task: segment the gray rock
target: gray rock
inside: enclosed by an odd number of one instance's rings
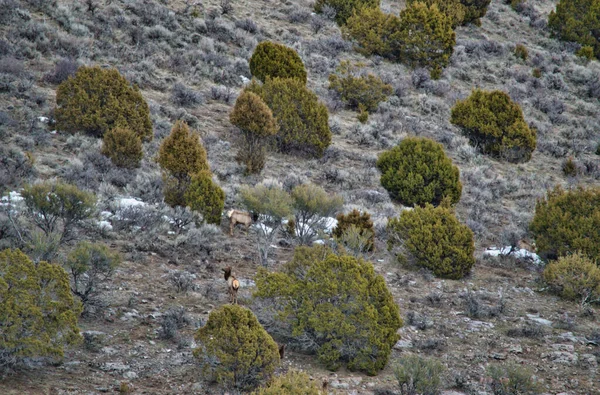
[[[547,326],[552,326],[553,322],[549,320],[542,318],[537,315],[527,314],[527,316],[530,320],[542,325]]]
[[[514,345],[509,348],[509,352],[517,354],[519,354],[523,353],[523,348],[519,345]]]
[[[102,365],[101,364],[101,369],[105,371],[114,371],[123,373],[129,370],[131,370],[130,369],[129,365],[126,365],[120,362],[107,362]]]
[[[128,371],[124,373],[123,376],[126,379],[136,379],[138,377],[137,373],[136,373],[132,371]]]
[[[582,354],[580,358],[580,363],[583,367],[592,369],[596,369],[598,365],[597,359],[595,355],[591,354]]]
[[[342,382],[338,380],[332,380],[329,385],[331,388],[338,389],[349,389],[350,385],[348,383]]]
[[[393,348],[396,349],[409,349],[413,347],[413,345],[412,341],[408,340],[399,340],[394,346]]]
[[[569,366],[576,364],[578,361],[578,356],[576,353],[572,353],[561,351],[553,351],[548,354],[549,359],[553,362],[559,364],[563,364]]]
[[[552,344],[551,347],[553,350],[558,351],[562,351],[572,353],[575,351],[574,346],[570,344]]]

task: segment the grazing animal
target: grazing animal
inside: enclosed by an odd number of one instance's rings
[[[221,270],[224,272],[224,277],[227,282],[228,286],[228,290],[230,298],[230,304],[237,304],[237,293],[240,286],[240,283],[231,273],[232,268],[229,266]]]
[[[247,233],[248,229],[252,222],[252,218],[249,213],[233,209],[227,212],[227,216],[230,222],[230,236],[233,236],[234,228],[236,224],[244,224],[246,228]]]
[[[278,344],[278,348],[280,359],[281,361],[284,357],[285,349],[286,348],[286,344],[285,343],[283,344]]]

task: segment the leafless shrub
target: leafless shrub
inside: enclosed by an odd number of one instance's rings
[[[174,270],[169,272],[168,279],[175,288],[178,293],[186,293],[191,290],[195,290],[196,286],[194,283],[196,276],[190,272]]]
[[[420,330],[425,330],[432,327],[434,323],[430,318],[422,314],[420,314],[414,311],[409,311],[406,315],[406,323],[411,326],[413,326]]]
[[[417,68],[412,72],[411,77],[412,83],[415,88],[419,89],[425,87],[425,84],[429,82],[430,80],[430,73],[427,69]]]
[[[61,59],[55,66],[53,70],[43,76],[44,80],[45,81],[52,84],[59,84],[75,74],[80,65],[77,61],[70,59]]]
[[[232,2],[231,0],[221,0],[220,4],[221,14],[224,15],[229,14],[233,11],[233,7]]]
[[[426,301],[432,306],[436,307],[440,307],[442,302],[443,295],[441,292],[437,291],[432,291],[432,292],[428,294],[425,298]]]
[[[421,339],[413,341],[413,347],[420,350],[433,351],[439,351],[444,350],[447,344],[446,340],[442,338],[429,338],[427,339]]]
[[[305,23],[310,17],[310,12],[303,8],[298,8],[300,7],[296,8],[288,14],[288,20],[292,23]]]
[[[198,92],[197,92],[187,87],[181,83],[176,83],[172,89],[172,93],[171,98],[174,104],[186,107],[190,107],[198,105],[202,103],[202,95]]]
[[[523,325],[519,327],[515,328],[511,328],[507,330],[507,336],[512,337],[542,338],[546,335],[546,331],[541,325],[528,322]]]
[[[203,224],[198,227],[193,226],[187,233],[183,245],[190,251],[197,253],[205,252],[207,254],[213,253],[212,251],[222,247],[224,243],[223,234],[218,226],[211,224]]]
[[[504,312],[506,307],[503,297],[495,298],[491,297],[488,295],[477,294],[471,291],[468,291],[460,295],[463,300],[467,315],[472,318],[478,319],[496,317],[500,316]]]
[[[10,74],[19,77],[26,75],[26,69],[23,63],[13,57],[7,56],[9,57],[0,58],[0,73]]]
[[[259,29],[255,22],[251,19],[247,18],[242,20],[238,20],[235,22],[235,26],[250,33],[257,33]]]
[[[161,326],[159,334],[161,338],[171,340],[176,340],[179,336],[179,330],[191,324],[191,321],[184,307],[179,306],[177,307],[173,307],[168,310],[163,314],[162,319]]]
[[[232,104],[235,97],[235,93],[231,88],[223,86],[212,86],[210,92],[210,96],[212,100],[216,100],[221,101],[227,104]]]
[[[310,21],[310,25],[312,30],[316,35],[318,33],[325,27],[326,23],[325,19],[322,17],[317,15],[313,15]]]
[[[0,193],[4,192],[6,188],[29,181],[36,174],[32,158],[17,149],[3,145],[0,149]],[[9,118],[6,122],[11,122]]]
[[[327,36],[310,41],[307,43],[307,47],[310,52],[315,52],[327,57],[334,58],[338,56],[342,52],[349,52],[352,48],[352,44],[349,42],[344,40],[339,36]]]

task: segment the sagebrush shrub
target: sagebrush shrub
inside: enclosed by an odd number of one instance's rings
[[[118,126],[130,129],[142,140],[151,140],[153,135],[148,105],[136,86],[131,86],[123,76],[115,69],[103,69],[99,67],[80,67],[74,76],[61,83],[57,90],[55,115],[57,129],[69,132],[83,131],[98,137],[102,136],[105,132]]]
[[[352,66],[349,62],[345,61],[337,68],[337,74],[333,74],[329,75],[329,89],[335,91],[348,106],[353,109],[369,113],[376,111],[380,102],[385,101],[393,92],[392,86],[383,82],[380,78],[370,73],[366,75],[357,75],[357,68]]]
[[[487,370],[490,380],[486,380],[490,389],[494,395],[535,395],[540,393],[540,388],[537,382],[534,380],[532,371],[526,367],[520,364],[509,363],[505,365],[490,365]]]
[[[576,42],[584,46],[592,47],[594,54],[597,58],[600,56],[600,41],[596,32],[600,29],[600,20],[596,16],[600,9],[600,0],[560,0],[556,6],[556,9],[550,12],[548,19],[548,27],[554,36],[566,41]]]
[[[457,203],[460,199],[462,191],[462,185],[459,179],[459,170],[446,155],[441,144],[426,138],[408,137],[395,147],[379,155],[376,165],[381,173],[381,184],[389,193],[392,198],[407,206],[430,204],[437,205],[447,196],[451,199],[452,203]]]
[[[250,70],[253,76],[264,82],[269,78],[292,78],[297,79],[306,85],[307,75],[303,62],[295,50],[284,45],[268,41],[263,41],[255,49],[249,63]]]
[[[394,373],[399,385],[401,394],[406,395],[420,394],[435,395],[439,393],[442,386],[442,375],[446,369],[438,360],[426,358],[418,355],[410,354],[402,356],[399,360],[397,365],[394,370]]]
[[[58,182],[51,182],[47,181],[37,184],[25,185],[21,192],[30,220],[47,236],[54,234],[58,235],[60,243],[70,240],[75,236],[73,231],[76,226],[93,217],[96,211],[96,197],[93,193],[81,190],[74,185]]]
[[[186,203],[183,196],[192,176],[200,171],[209,170],[206,151],[203,146],[197,133],[191,131],[185,122],[181,121],[177,121],[173,126],[170,135],[165,138],[161,144],[158,155],[157,161],[163,170],[163,175],[165,202],[172,206],[180,205],[185,207]]]
[[[560,258],[556,261],[550,262],[545,268],[542,276],[544,281],[548,286],[551,292],[555,293],[563,298],[577,301],[583,303],[596,302],[600,302],[600,269],[595,261],[592,260],[580,253],[576,253]]]
[[[380,0],[317,0],[315,4],[315,11],[318,13],[322,13],[325,7],[329,7],[335,11],[335,20],[339,25],[343,25],[355,10],[366,8],[379,8]]]
[[[257,95],[249,91],[244,90],[237,99],[233,110],[230,115],[230,122],[241,130],[241,145],[236,156],[237,161],[246,164],[246,173],[260,173],[264,167],[266,151],[273,137],[278,132],[278,126],[272,112],[263,100]]]
[[[501,91],[487,91],[475,89],[468,98],[457,102],[451,111],[451,123],[461,127],[474,146],[480,147],[483,152],[513,162],[519,162],[528,161],[536,147],[536,131],[528,126],[525,121],[520,105],[512,101],[509,95]]]
[[[261,388],[251,394],[253,395],[322,395],[324,394],[317,382],[313,381],[307,373],[295,370],[290,370],[286,373],[275,377],[265,388]]]
[[[328,122],[328,112],[326,106],[319,101],[317,96],[306,87],[304,83],[296,79],[269,78],[263,85],[253,82],[247,89],[261,97],[271,110],[278,123],[279,130],[275,137],[279,150],[285,153],[299,153],[311,156],[321,156],[331,142],[331,133]]]
[[[416,207],[412,210],[404,210],[399,218],[392,218],[388,223],[388,248],[396,253],[397,258],[400,263],[411,263],[431,270],[436,276],[453,279],[459,279],[468,274],[475,263],[473,233],[468,226],[460,223],[450,205],[448,199],[443,204],[437,207],[428,204],[424,207]]]
[[[71,289],[74,294],[79,297],[83,305],[87,312],[92,312],[93,307],[98,307],[101,302],[99,298],[105,285],[110,279],[121,261],[119,254],[110,250],[106,245],[98,244],[85,241],[79,243],[74,250],[70,252],[65,262],[65,266],[71,278],[72,282]]]
[[[0,334],[0,372],[10,369],[21,363],[24,358],[39,357],[50,357],[59,358],[63,356],[64,347],[81,341],[77,324],[82,307],[73,297],[69,288],[69,279],[67,273],[59,266],[42,261],[35,265],[22,251],[6,249],[0,252]]]
[[[536,244],[537,252],[544,258],[553,259],[580,251],[591,259],[600,259],[600,212],[600,188],[592,188],[586,189],[582,188],[566,191],[559,187],[548,192],[547,198],[537,201],[534,217],[529,227]]]
[[[132,131],[126,128],[117,127],[106,132],[103,137],[102,155],[103,154],[111,159],[111,160],[116,166],[126,168],[138,168],[143,155],[142,144],[140,138]]]
[[[340,209],[343,204],[343,198],[336,194],[328,194],[324,189],[317,185],[310,183],[295,186],[291,191],[292,205],[294,213],[295,233],[302,245],[310,244],[319,233],[325,230],[329,215],[333,215]]]
[[[200,362],[204,374],[209,378],[215,380],[225,387],[251,391],[271,376],[279,362],[279,356],[277,344],[265,330],[254,315],[251,310],[235,305],[225,305],[210,312],[207,324],[197,331],[195,338],[199,345],[194,351],[194,355]]]
[[[355,226],[361,235],[367,235],[368,239],[366,245],[364,246],[364,250],[369,252],[374,250],[374,242],[375,238],[374,225],[368,212],[361,212],[355,208],[354,210],[347,214],[340,213],[337,217],[337,224],[332,233],[337,239],[341,239],[345,232],[347,232],[351,226]]]
[[[224,208],[225,196],[224,192],[212,179],[211,171],[205,170],[197,173],[192,176],[188,187],[185,192],[184,197],[186,204],[193,210],[201,213],[205,222],[219,225],[221,221],[221,214]]]
[[[297,247],[292,260],[284,265],[281,272],[269,273],[261,268],[256,277],[257,290],[254,296],[274,308],[275,318],[270,329],[288,339],[288,344],[304,351],[317,354],[321,362],[329,369],[335,370],[343,364],[351,370],[363,371],[372,376],[385,367],[393,346],[399,338],[397,331],[402,325],[398,308],[382,276],[376,274],[371,263],[346,255],[336,255],[326,246],[311,247]]]
[[[438,9],[436,5],[428,6],[420,2],[413,2],[401,11],[399,17],[391,14],[386,14],[378,8],[364,8],[358,11],[349,18],[344,30],[345,35],[353,39],[357,46],[358,51],[366,55],[378,55],[407,65],[413,68],[421,67],[430,70],[432,78],[439,78],[443,67],[447,66],[455,44],[455,34],[452,28],[452,20]]]

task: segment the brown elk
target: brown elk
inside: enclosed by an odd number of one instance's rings
[[[252,222],[252,218],[249,213],[233,209],[227,212],[227,216],[230,222],[230,236],[233,236],[234,228],[236,224],[244,224],[246,228],[247,233],[248,229]]]
[[[237,304],[237,293],[240,286],[240,282],[231,274],[232,268],[229,266],[221,270],[224,272],[224,277],[227,282],[228,286],[228,291],[230,298],[230,304]]]

